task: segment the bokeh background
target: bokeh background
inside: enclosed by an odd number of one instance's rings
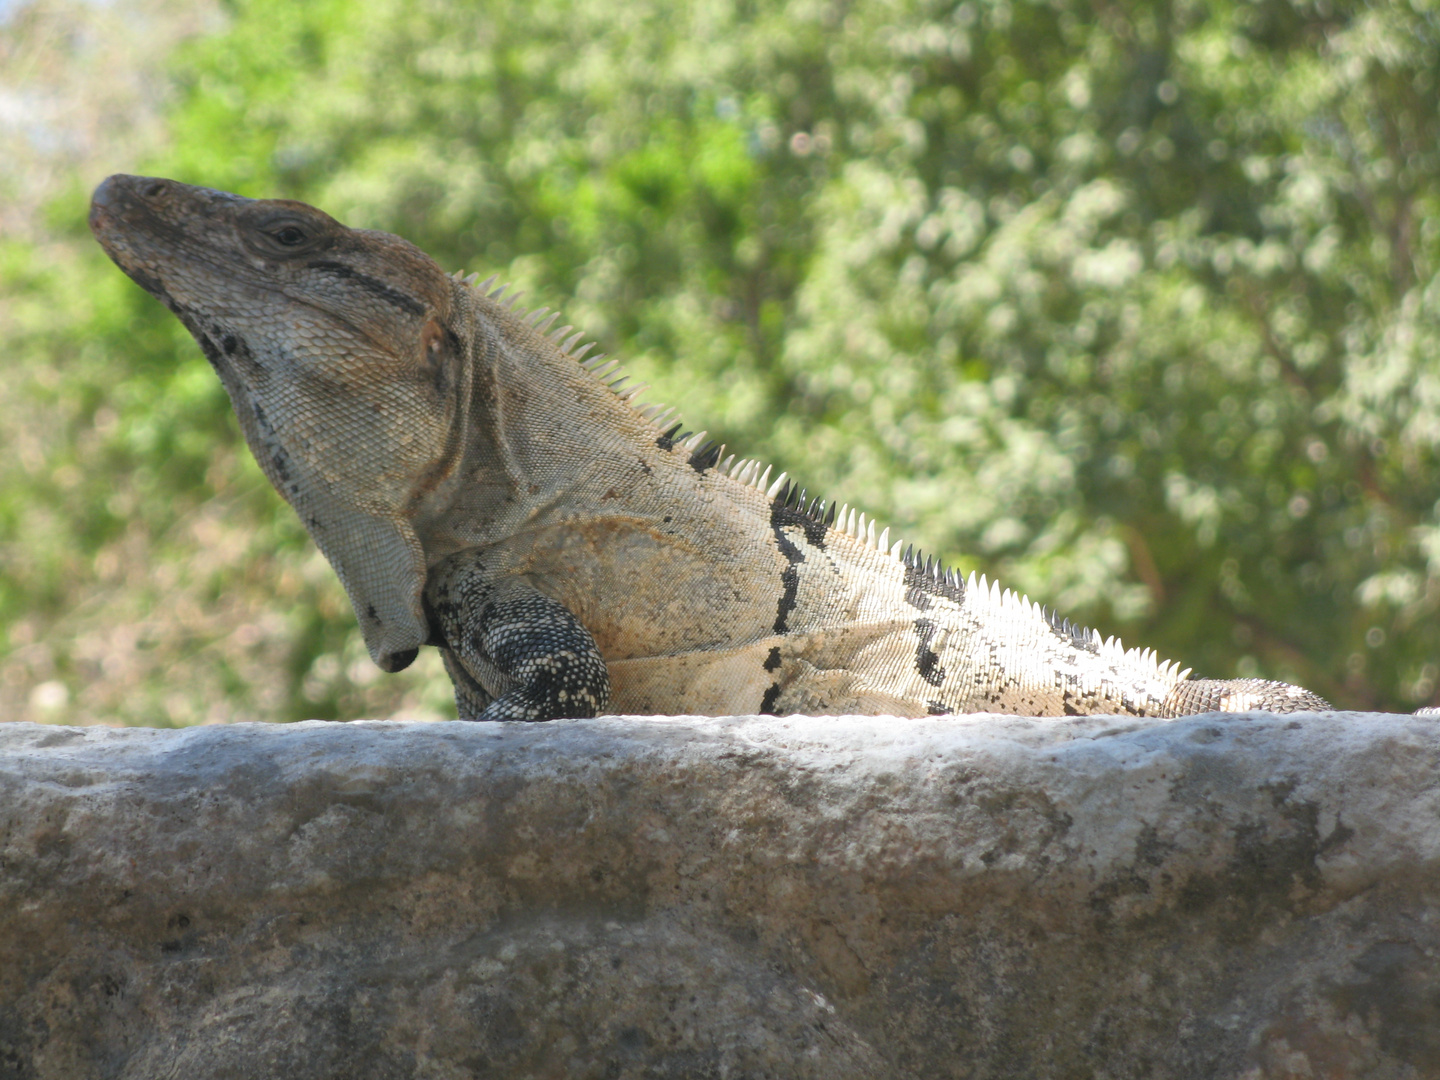
[[[370,665],[340,586],[244,449],[221,386],[179,324],[106,261],[84,227],[88,193],[110,171],[153,173],[252,195],[300,197],[350,224],[400,232],[452,269],[498,272],[587,331],[687,419],[748,455],[772,458],[812,489],[858,504],[948,563],[989,573],[1074,617],[1217,676],[1262,675],[1303,683],[1348,707],[1406,710],[1440,700],[1440,14],[1435,0],[1156,0],[749,0],[413,0],[0,1],[0,718],[181,725],[247,719],[451,715],[449,686],[432,655],[397,677]]]

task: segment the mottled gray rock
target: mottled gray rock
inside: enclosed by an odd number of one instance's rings
[[[1181,720],[609,719],[529,725],[352,723],[153,730],[0,725],[0,1078],[785,1077],[1431,1078],[1440,1076],[1440,722],[1360,713]]]

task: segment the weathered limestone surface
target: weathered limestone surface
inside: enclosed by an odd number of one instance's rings
[[[353,723],[144,731],[0,725],[0,1078],[777,1077],[1440,1078],[1440,721],[1396,715],[1259,715],[1175,721],[615,718],[534,725]]]

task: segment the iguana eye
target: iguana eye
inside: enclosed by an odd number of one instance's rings
[[[275,241],[283,246],[292,247],[302,244],[307,238],[305,232],[296,225],[286,225],[270,234]]]

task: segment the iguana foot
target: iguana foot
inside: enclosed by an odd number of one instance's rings
[[[425,593],[427,611],[443,639],[446,667],[456,687],[457,709],[462,720],[539,720],[592,717],[603,711],[609,700],[609,674],[592,636],[567,608],[516,577],[490,581],[475,558],[463,553],[438,565],[430,574]]]

